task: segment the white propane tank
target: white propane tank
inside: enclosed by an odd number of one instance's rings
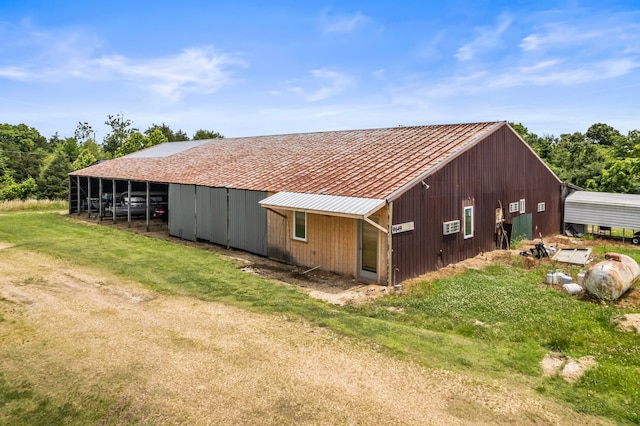
[[[584,280],[584,286],[588,292],[603,300],[615,300],[622,296],[640,276],[640,266],[631,258],[625,255],[614,253],[607,253],[604,260],[594,265],[585,273]]]

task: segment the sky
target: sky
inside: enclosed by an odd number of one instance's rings
[[[46,136],[72,137],[78,122],[89,122],[99,143],[109,130],[105,123],[108,115],[121,114],[141,130],[162,122],[191,136],[199,129],[217,131],[228,137],[502,120],[520,123],[539,136],[586,131],[594,123],[607,123],[625,134],[640,127],[640,1],[520,1],[516,0],[364,1],[202,1],[126,0],[96,1],[0,0],[0,123],[27,124]]]

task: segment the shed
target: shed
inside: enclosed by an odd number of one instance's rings
[[[625,194],[598,192],[582,191],[577,191],[570,194],[565,198],[564,215],[564,220],[565,224],[595,225],[601,227],[613,227],[631,230],[640,230],[640,195],[634,194]]]
[[[488,122],[307,133],[208,140],[197,144],[169,143],[74,172],[70,176],[70,212],[78,211],[80,192],[90,193],[107,182],[117,190],[127,185],[164,185],[169,188],[169,234],[192,240],[200,239],[305,266],[316,267],[374,282],[392,284],[502,246],[499,234],[505,229],[515,238],[559,232],[561,223],[561,182],[506,122]]]

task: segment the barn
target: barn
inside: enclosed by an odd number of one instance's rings
[[[94,165],[70,174],[70,213],[81,212],[85,200],[97,199],[97,208],[102,214],[101,194],[137,191],[148,194],[165,189],[168,197],[168,233],[186,239],[207,241],[303,266],[315,267],[382,284],[394,284],[503,245],[499,237],[504,233],[510,238],[527,238],[561,231],[562,183],[506,122],[486,122],[233,138],[163,144],[134,154]]]

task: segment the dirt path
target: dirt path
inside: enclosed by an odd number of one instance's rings
[[[0,250],[0,319],[0,371],[45,384],[51,375],[51,387],[43,390],[55,396],[72,388],[113,390],[109,383],[119,384],[119,402],[111,406],[102,424],[122,424],[134,419],[144,423],[227,424],[438,424],[599,424],[594,420],[543,400],[524,389],[505,388],[498,383],[484,383],[450,372],[426,369],[388,357],[374,349],[297,320],[253,313],[221,304],[159,294],[114,276],[96,273],[56,259],[3,246]],[[56,369],[66,368],[65,378],[56,379]],[[55,380],[68,380],[74,384],[61,387]]]

